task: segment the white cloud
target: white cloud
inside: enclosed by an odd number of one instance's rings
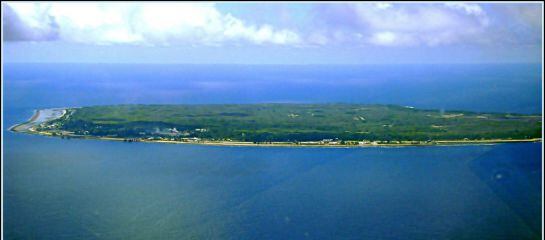
[[[370,40],[372,42],[378,45],[390,45],[395,43],[397,38],[395,33],[386,31],[388,32],[381,32],[373,34],[373,35]]]
[[[393,6],[391,5],[393,4],[388,3],[384,3],[385,2],[381,3],[376,3],[375,6],[380,9],[387,9]]]
[[[389,3],[374,4],[364,3],[356,3],[340,5],[327,5],[318,9],[317,17],[326,14],[325,21],[332,32],[342,28],[346,36],[355,36],[345,39],[356,44],[369,44],[385,46],[397,46],[420,45],[434,46],[461,42],[474,41],[476,36],[485,30],[489,22],[487,14],[479,5],[470,3],[431,4]],[[331,33],[328,39],[334,39]],[[365,37],[355,37],[360,35]]]
[[[86,3],[82,2],[72,3],[44,3],[12,2],[7,4],[16,15],[19,25],[6,27],[25,27],[26,31],[52,33],[60,40],[74,42],[96,44],[113,44],[120,43],[157,45],[189,44],[218,45],[226,42],[243,41],[258,44],[299,44],[301,40],[296,32],[286,29],[278,29],[268,25],[255,25],[249,24],[229,14],[223,14],[211,3]],[[27,40],[40,40],[41,35],[27,34],[23,36],[36,36]],[[16,36],[10,39],[21,39]]]
[[[231,14],[222,12],[214,3],[177,3],[173,2],[113,3],[80,2],[70,3],[51,3],[12,2],[2,3],[3,13],[4,41],[36,41],[57,40],[82,43],[97,44],[182,45],[193,46],[197,45],[214,46],[229,44],[240,45],[249,43],[258,45],[329,46],[335,45],[397,47],[438,46],[456,44],[494,44],[506,42],[512,45],[521,43],[534,44],[541,44],[542,12],[542,5],[536,4],[519,5],[489,4],[485,8],[476,3],[454,2],[450,3],[343,3],[313,4],[310,10],[291,10],[278,15],[286,15],[297,21],[284,24],[297,30],[277,25],[252,23],[250,19],[242,19]],[[253,13],[241,15],[260,21]]]
[[[485,26],[489,24],[489,20],[487,15],[484,11],[479,5],[475,4],[459,2],[451,2],[449,3],[445,3],[446,6],[455,9],[459,10],[463,10],[467,15],[471,15],[476,16],[479,20],[481,24]]]
[[[411,36],[409,36],[388,31],[383,31],[385,32],[379,32],[375,33],[368,39],[370,43],[377,45],[386,46],[397,46],[395,45],[402,46],[412,45],[416,42],[415,41]]]
[[[460,9],[464,10],[467,14],[479,15],[483,15],[484,13],[482,9],[479,5],[475,4],[459,2],[448,2],[450,3],[445,3],[446,6],[449,7],[456,9]]]

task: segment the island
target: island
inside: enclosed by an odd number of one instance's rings
[[[221,104],[199,105],[117,105],[62,108],[37,110],[32,118],[27,122],[13,126],[11,131],[69,138],[87,138],[133,142],[190,143],[221,145],[282,146],[398,146],[464,144],[541,141],[542,135],[542,116],[510,113],[483,113],[464,111],[451,111],[419,109],[410,106],[347,104],[272,104]]]

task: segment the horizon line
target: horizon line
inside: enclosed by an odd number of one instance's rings
[[[442,63],[438,62],[406,63],[196,63],[174,62],[165,63],[153,62],[55,62],[51,62],[33,61],[31,62],[16,61],[12,62],[3,62],[2,65],[9,64],[98,64],[108,64],[131,65],[229,65],[252,66],[258,66],[262,65],[267,66],[315,66],[351,66],[374,65],[504,65],[519,64],[523,65],[536,64],[543,64],[543,62],[470,62],[466,63],[460,62],[446,62]]]

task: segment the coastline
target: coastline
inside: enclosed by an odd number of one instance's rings
[[[66,114],[68,108],[50,108],[46,109],[38,109],[34,110],[34,113],[31,118],[26,121],[22,123],[11,126],[8,130],[16,132],[35,132],[34,127],[41,124],[60,118]]]
[[[456,146],[479,145],[489,145],[507,143],[541,142],[543,138],[523,139],[500,139],[478,140],[439,140],[431,142],[405,143],[387,143],[365,144],[352,145],[332,144],[298,144],[291,142],[258,143],[251,142],[229,141],[211,141],[207,140],[195,141],[186,141],[158,140],[151,140],[145,139],[134,141],[127,141],[129,139],[113,137],[103,137],[84,135],[64,134],[66,135],[54,135],[48,132],[28,131],[20,131],[13,129],[9,129],[14,132],[38,135],[71,139],[85,139],[94,140],[115,141],[133,143],[131,142],[170,144],[186,144],[197,145],[220,146],[260,147],[309,147],[342,148],[357,148],[380,147],[420,147],[443,146]]]
[[[164,139],[130,139],[118,137],[106,137],[87,135],[79,135],[65,131],[60,133],[47,131],[37,131],[34,127],[39,125],[62,117],[68,112],[66,108],[51,108],[49,109],[42,109],[34,110],[33,116],[25,122],[11,126],[8,130],[14,132],[64,138],[104,140],[111,141],[152,143],[173,144],[188,144],[218,146],[234,146],[257,147],[315,147],[338,148],[389,147],[404,147],[427,146],[450,146],[473,145],[486,145],[506,143],[541,142],[543,138],[521,139],[503,139],[469,140],[465,139],[453,140],[413,141],[398,141],[395,143],[386,143],[377,141],[373,142],[346,141],[353,144],[305,142],[263,142],[257,143],[253,142],[233,141],[191,140],[193,141],[179,141]]]
[[[17,128],[24,127],[22,126],[28,125],[34,122],[39,118],[40,114],[40,110],[34,110],[34,113],[30,119],[29,119],[25,122],[17,124],[14,125],[9,128],[8,129],[8,130],[16,132],[22,132],[25,130],[17,130]],[[32,126],[28,126],[27,129],[28,129]]]

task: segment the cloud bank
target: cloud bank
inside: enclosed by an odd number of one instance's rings
[[[459,44],[490,44],[507,43],[512,45],[521,44],[541,44],[542,5],[538,4],[514,5],[492,4],[487,5],[472,3],[423,3],[417,4],[363,3],[313,4],[306,13],[295,11],[281,14],[303,15],[309,18],[302,25],[291,24],[289,28],[270,23],[258,24],[252,23],[251,19],[241,19],[229,13],[222,13],[216,4],[180,3],[54,3],[11,2],[2,5],[3,13],[4,41],[62,41],[100,45],[115,44],[127,44],[157,46],[184,45],[219,46],[227,44],[242,45],[246,44],[261,45],[265,44],[302,47],[339,45],[389,47],[410,47],[419,46],[432,47]]]
[[[13,2],[7,4],[3,4],[5,36],[4,40],[11,41],[44,41],[59,40],[73,42],[95,44],[131,44],[154,45],[189,44],[215,45],[220,43],[241,41],[256,44],[298,44],[300,40],[298,34],[287,29],[278,29],[266,24],[258,26],[249,24],[229,14],[223,14],[217,10],[214,4],[180,3],[136,3],[132,4],[122,3],[48,3]]]
[[[432,46],[472,40],[474,36],[481,34],[489,24],[489,19],[487,15],[479,5],[463,3],[431,4],[397,4],[379,3],[375,4],[363,3],[354,4],[322,5],[317,10],[316,16],[325,16],[322,21],[330,29],[338,29],[326,32],[324,38],[341,40],[385,46],[396,46],[427,45]]]

